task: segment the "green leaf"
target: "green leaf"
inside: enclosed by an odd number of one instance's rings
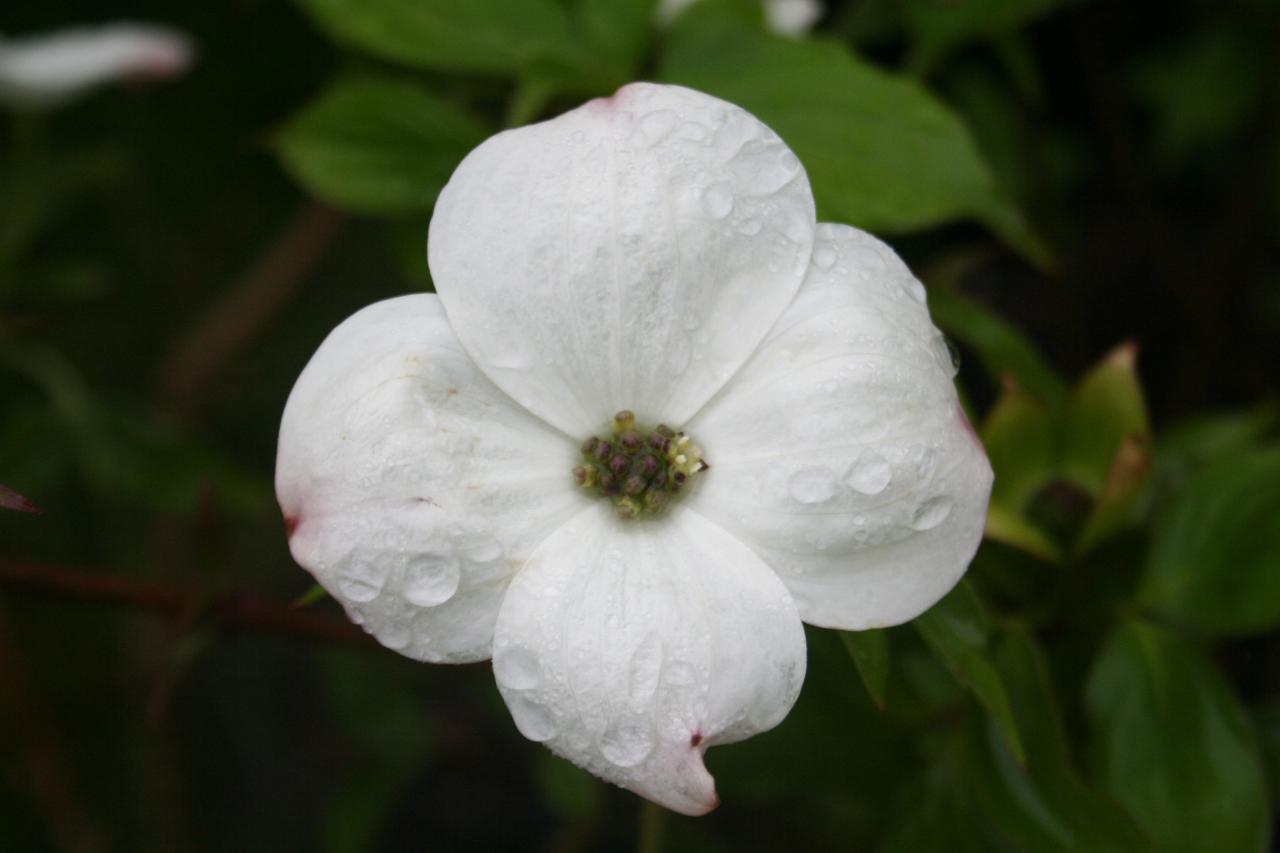
[[[1089,677],[1086,692],[1086,709],[1094,740],[1094,762],[1097,780],[1121,801],[1162,851],[1261,851],[1266,849],[1269,819],[1261,761],[1256,740],[1241,704],[1212,663],[1194,646],[1154,626],[1133,621],[1117,628],[1105,645]]]
[[[535,61],[575,57],[578,49],[564,4],[549,0],[347,0],[297,0],[322,29],[341,44],[367,52],[378,57],[424,69],[511,75]]]
[[[659,74],[661,79],[694,87],[741,105],[772,127],[795,151],[807,169],[817,200],[819,217],[886,233],[916,230],[960,219],[978,219],[1031,258],[1043,259],[1045,253],[1010,202],[999,193],[967,130],[952,112],[914,80],[882,71],[835,43],[781,38],[749,26],[726,3],[704,0],[679,18],[672,31]]]
[[[1191,476],[1157,519],[1148,563],[1140,590],[1140,601],[1200,630],[1219,635],[1247,634],[1280,628],[1280,450],[1242,451],[1224,458]]]
[[[577,0],[575,9],[578,28],[599,66],[609,74],[608,88],[614,88],[636,77],[635,72],[645,57],[652,37],[656,0]]]
[[[548,807],[563,820],[581,823],[589,821],[599,814],[603,801],[601,784],[594,776],[546,750],[539,750],[537,757],[536,775],[538,786]]]
[[[992,503],[989,507],[984,533],[987,539],[1014,547],[1026,553],[1051,563],[1058,564],[1064,560],[1063,549],[1052,536],[1030,519],[1019,513],[1016,514],[1002,506]]]
[[[841,631],[837,633],[852,658],[863,683],[872,699],[882,711],[886,705],[886,692],[889,667],[889,649],[887,633],[882,628],[863,631]]]
[[[912,37],[913,46],[909,65],[922,72],[934,66],[958,47],[970,41],[996,38],[1010,33],[1065,4],[1068,0],[905,0],[902,5],[906,25]]]
[[[962,581],[953,591],[912,623],[933,652],[946,663],[956,680],[972,693],[998,726],[1011,752],[1019,763],[1025,762],[1023,746],[1004,685],[999,674],[987,655],[988,627],[987,616],[980,600],[969,583]]]
[[[1010,378],[1004,382],[1000,397],[990,411],[981,429],[981,437],[996,476],[991,502],[1016,513],[1021,513],[1039,490],[1054,479],[1054,434],[1052,414],[1046,405],[1028,395]]]
[[[299,182],[322,199],[349,210],[377,214],[406,213],[430,210],[437,195],[462,157],[489,134],[488,128],[414,84],[393,78],[361,76],[341,79],[296,116],[277,134],[277,149],[286,167]]]
[[[1072,394],[1066,407],[1061,465],[1064,477],[1079,486],[1096,499],[1102,496],[1114,463],[1123,443],[1133,435],[1145,440],[1150,434],[1144,397],[1136,370],[1136,347],[1130,342],[1115,349],[1084,377]]]
[[[972,776],[966,789],[979,811],[1020,849],[1039,851],[1134,851],[1150,849],[1150,845],[1124,810],[1105,794],[1086,786],[1073,763],[1045,660],[1029,635],[1017,629],[1010,631],[997,650],[996,657],[1026,749],[1027,767],[1018,766],[1002,740],[987,726],[976,733],[971,745]]]
[[[1009,322],[984,306],[952,290],[933,287],[928,294],[931,316],[941,329],[977,352],[988,375],[997,382],[1003,382],[1006,376],[1011,376],[1029,395],[1056,410],[1066,399],[1066,384],[1048,365],[1031,342]]]
[[[1026,511],[1035,495],[1053,480],[1056,471],[1054,427],[1052,415],[1047,406],[1025,393],[1011,377],[1006,377],[1000,397],[989,413],[981,429],[981,436],[995,473],[995,480],[988,512],[986,534],[988,538],[999,541],[1051,562],[1061,562],[1061,549],[1053,538],[1028,517]]]
[[[1124,437],[1117,449],[1102,490],[1076,539],[1074,551],[1077,556],[1084,554],[1116,533],[1135,523],[1145,486],[1148,482],[1152,467],[1148,450],[1149,435],[1138,433]]]

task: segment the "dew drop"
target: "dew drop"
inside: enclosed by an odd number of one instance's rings
[[[535,742],[544,742],[555,736],[557,729],[557,723],[551,708],[536,702],[521,693],[506,697],[507,704],[517,729],[528,739]]]
[[[614,722],[606,730],[601,740],[600,750],[606,760],[619,767],[631,767],[640,763],[652,752],[654,745],[654,734],[647,719],[636,717]]]
[[[631,698],[640,702],[652,696],[657,688],[662,665],[663,652],[661,638],[656,634],[649,634],[636,650],[631,659],[629,685]]]
[[[829,270],[834,264],[837,258],[836,253],[830,247],[822,246],[815,250],[813,256],[813,263],[821,270]]]
[[[800,470],[791,476],[788,486],[791,496],[800,503],[809,504],[817,504],[829,500],[836,494],[838,486],[836,479],[830,469],[820,466],[812,466]]]
[[[883,491],[892,480],[892,467],[884,457],[870,449],[863,449],[850,467],[845,479],[846,485],[863,495],[876,495]]]
[[[921,503],[916,509],[912,518],[911,525],[915,530],[924,531],[933,529],[943,522],[949,515],[952,509],[953,503],[949,497],[943,496],[936,496]]]
[[[409,645],[412,636],[408,620],[396,620],[388,624],[381,632],[376,635],[376,639],[386,648],[397,651],[404,649]]]
[[[755,236],[761,232],[763,225],[761,220],[752,217],[741,220],[736,227],[740,233],[746,236]]]
[[[457,591],[460,581],[460,571],[457,561],[451,557],[442,554],[426,553],[413,556],[406,566],[403,593],[405,599],[411,604],[421,607],[431,607],[439,605],[451,599]]]
[[[647,115],[639,122],[638,128],[643,137],[645,143],[652,147],[669,135],[675,127],[678,121],[678,115],[673,110],[661,110]]]
[[[702,205],[707,215],[715,219],[722,219],[729,215],[733,208],[734,202],[732,191],[726,183],[716,183],[706,188],[702,195]]]
[[[341,598],[347,601],[357,603],[365,603],[371,601],[377,597],[381,590],[381,584],[371,578],[358,575],[343,575],[338,580],[338,588]]]
[[[537,657],[529,650],[520,646],[506,647],[495,655],[493,665],[494,675],[497,682],[507,688],[515,690],[526,690],[537,687],[541,680],[541,670]]]

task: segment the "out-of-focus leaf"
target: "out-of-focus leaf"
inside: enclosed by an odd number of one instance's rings
[[[1085,708],[1093,731],[1095,771],[1098,781],[1123,803],[1161,850],[1190,853],[1208,850],[1265,851],[1269,832],[1269,817],[1258,745],[1241,704],[1212,663],[1194,646],[1150,624],[1131,622],[1119,626],[1106,643],[1088,679]]]
[[[1266,28],[1251,28],[1241,20],[1190,29],[1183,41],[1137,59],[1130,77],[1135,98],[1146,107],[1154,123],[1154,150],[1165,165],[1177,165],[1199,151],[1219,150],[1257,114],[1266,87],[1274,44]]]
[[[487,136],[488,129],[457,108],[438,99],[416,85],[394,78],[362,76],[342,79],[299,113],[277,134],[277,148],[284,163],[297,180],[322,199],[351,210],[377,214],[429,211],[438,193],[462,157]]]
[[[358,0],[299,0],[300,4],[328,34],[338,42],[382,58],[426,69],[511,75],[535,61],[576,57],[578,50],[566,7],[555,0]]]
[[[1048,407],[1024,392],[1010,376],[1003,384],[1001,395],[989,413],[981,429],[981,437],[996,476],[991,501],[1014,512],[1021,512],[1040,489],[1050,482],[1054,474],[1054,452],[1053,419]]]
[[[289,607],[297,609],[305,608],[328,597],[328,593],[323,586],[318,583],[313,583],[308,589],[291,601]]]
[[[882,628],[857,632],[847,631],[839,632],[840,639],[851,656],[863,683],[872,699],[882,711],[886,705],[886,692],[889,667],[889,649],[887,633]]]
[[[1017,725],[1003,682],[987,653],[988,625],[986,613],[975,591],[966,581],[962,581],[955,589],[912,623],[934,653],[945,662],[957,680],[971,691],[999,728],[1016,760],[1023,764],[1025,756]]]
[[[27,513],[38,514],[42,511],[30,500],[15,490],[0,483],[0,509],[4,509]]]
[[[1101,493],[1085,523],[1076,538],[1074,549],[1077,555],[1082,555],[1132,523],[1152,468],[1148,450],[1148,440],[1145,435],[1133,434],[1124,438],[1116,452]]]
[[[1140,594],[1140,601],[1202,631],[1225,635],[1247,634],[1280,628],[1280,450],[1243,451],[1218,461],[1188,479],[1175,498],[1159,516]]]
[[[986,536],[1051,562],[1060,562],[1062,550],[1053,539],[1026,515],[1026,509],[1037,492],[1053,480],[1055,473],[1055,456],[1053,419],[1048,407],[1025,393],[1011,377],[1006,377],[1001,394],[982,426],[981,436],[995,473],[995,478],[986,527]]]
[[[650,43],[656,11],[656,0],[577,0],[575,10],[578,27],[597,65],[611,78],[603,82],[607,88],[613,88],[633,79]]]
[[[1089,851],[1123,853],[1150,849],[1150,845],[1124,810],[1102,792],[1087,787],[1073,765],[1045,661],[1029,635],[1014,629],[1000,644],[996,656],[1027,751],[1027,767],[1019,766],[991,725],[979,728],[972,741],[972,770],[975,776],[965,790],[989,823],[1017,844],[1017,849],[1032,851]]]
[[[1005,544],[1051,563],[1057,564],[1062,562],[1064,556],[1062,547],[1045,531],[1034,522],[1021,514],[1016,514],[1001,506],[994,504],[989,506],[984,534],[987,539]]]
[[[1064,477],[1080,487],[1097,500],[1102,496],[1118,452],[1127,438],[1137,436],[1145,440],[1150,433],[1144,398],[1136,369],[1136,347],[1129,342],[1115,349],[1084,377],[1072,394],[1066,407],[1061,465]]]
[[[578,822],[589,822],[600,810],[603,798],[601,784],[594,776],[546,750],[539,750],[537,759],[536,776],[539,788],[547,805],[563,820]]]
[[[995,38],[1008,34],[1064,5],[1069,0],[906,0],[902,5],[905,22],[914,42],[909,63],[913,69],[922,72],[929,70],[956,48],[970,41]]]
[[[843,45],[778,37],[746,24],[725,2],[703,0],[676,21],[658,74],[662,80],[688,85],[729,100],[754,113],[780,134],[802,160],[812,181],[820,217],[882,232],[909,231],[959,219],[979,219],[1028,256],[1042,261],[1046,254],[1011,202],[999,192],[960,119],[914,80],[888,73],[853,56]]]
[[[1066,400],[1065,383],[1045,362],[1034,345],[1011,324],[987,308],[953,291],[934,287],[929,294],[929,306],[934,321],[948,334],[975,350],[991,378],[998,382],[1011,375],[1029,395],[1055,409]]]
[[[325,708],[329,709],[348,746],[357,753],[359,770],[343,785],[337,788],[322,815],[324,849],[330,853],[355,853],[373,848],[380,829],[396,805],[404,788],[421,769],[437,735],[434,721],[412,683],[404,679],[395,660],[372,661],[346,650],[325,655],[323,672],[327,689]]]
[[[1251,449],[1260,449],[1265,437],[1275,430],[1280,412],[1274,401],[1267,401],[1248,411],[1210,414],[1185,421],[1163,430],[1157,439],[1155,458],[1157,478],[1165,488],[1175,487],[1196,470],[1225,456]]]

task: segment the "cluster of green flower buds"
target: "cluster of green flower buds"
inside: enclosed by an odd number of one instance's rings
[[[702,457],[702,451],[682,432],[660,423],[651,429],[636,426],[634,412],[623,410],[615,415],[611,434],[606,437],[591,437],[582,443],[582,463],[572,470],[577,485],[613,502],[618,517],[625,519],[663,512],[680,492],[689,487],[692,476],[710,467]]]

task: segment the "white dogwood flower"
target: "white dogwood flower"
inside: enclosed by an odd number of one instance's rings
[[[703,752],[769,729],[788,714],[803,680],[807,656],[801,623],[854,630],[898,624],[923,612],[958,582],[980,540],[993,473],[957,399],[949,350],[929,319],[924,289],[887,245],[851,227],[817,223],[808,179],[798,159],[770,129],[740,108],[686,88],[636,83],[548,122],[499,133],[468,155],[438,199],[429,234],[429,260],[438,295],[411,295],[374,304],[343,322],[318,349],[290,396],[281,427],[276,484],[294,555],[382,644],[422,661],[492,661],[497,684],[520,732],[586,769],[679,812],[701,815],[719,802]]]
[[[150,24],[116,23],[97,27],[83,27],[16,39],[0,38],[0,101],[23,107],[47,107],[60,105],[99,85],[117,80],[169,78],[182,73],[191,63],[192,48],[188,38],[177,30]]]

